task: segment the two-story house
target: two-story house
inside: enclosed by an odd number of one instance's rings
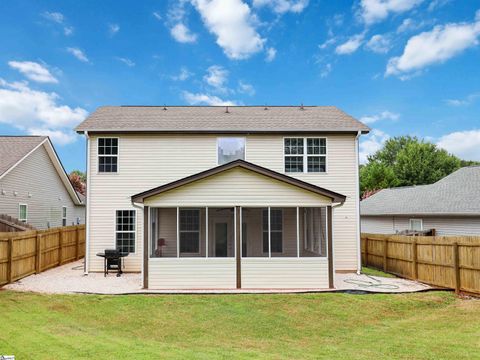
[[[87,137],[87,243],[86,272],[103,270],[103,261],[95,254],[109,248],[116,248],[130,254],[125,260],[126,271],[142,271],[145,289],[268,288],[333,288],[335,271],[359,271],[360,265],[359,222],[358,142],[360,135],[368,132],[369,128],[335,107],[279,106],[191,107],[110,106],[99,108],[75,129]]]
[[[37,229],[43,229],[85,223],[85,207],[80,195],[75,191],[49,138],[45,136],[0,136],[0,220],[4,225],[10,223],[1,221],[12,218],[19,224],[25,223]]]

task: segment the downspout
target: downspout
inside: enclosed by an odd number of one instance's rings
[[[90,246],[90,196],[91,184],[90,177],[91,179],[90,173],[91,175],[90,166],[90,138],[87,131],[85,131],[86,143],[86,172],[87,177],[86,196],[86,211],[85,222],[86,226],[85,241],[86,242],[84,268],[84,275],[88,275],[89,271],[89,262],[90,252],[89,254]]]
[[[356,233],[357,241],[357,274],[361,274],[361,238],[360,236],[361,232],[360,209],[360,196],[359,173],[359,138],[361,135],[361,131],[358,131],[355,140],[356,162],[356,190],[355,194],[356,208],[356,213],[357,229]]]

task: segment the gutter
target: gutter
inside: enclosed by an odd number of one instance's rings
[[[361,232],[360,209],[360,205],[359,172],[359,137],[363,134],[359,130],[355,139],[356,163],[356,170],[355,168],[356,174],[355,173],[356,181],[356,190],[355,194],[356,208],[356,215],[357,229],[356,233],[357,241],[357,274],[361,274],[361,238],[360,236]]]
[[[86,166],[87,180],[86,195],[85,199],[86,203],[85,205],[86,209],[85,221],[86,227],[85,231],[86,231],[85,237],[86,245],[85,253],[84,270],[84,275],[88,275],[89,264],[89,260],[90,254],[89,255],[90,245],[90,197],[91,183],[90,178],[91,180],[90,173],[91,175],[90,166],[90,143],[91,141],[87,131],[85,131],[86,143]]]

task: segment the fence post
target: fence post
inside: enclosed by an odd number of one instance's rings
[[[58,260],[58,264],[59,266],[62,265],[63,241],[64,236],[63,235],[63,229],[60,229],[59,236]]]
[[[383,241],[383,271],[386,272],[387,272],[387,258],[388,242],[388,238],[384,238]]]
[[[13,275],[12,277],[13,272],[12,267],[13,269],[13,238],[9,238],[8,241],[8,254],[7,273],[7,283],[11,283],[12,281]]]
[[[455,293],[458,294],[460,293],[461,284],[460,283],[460,276],[459,257],[458,244],[456,241],[453,245],[453,255],[455,283]]]
[[[79,233],[79,229],[77,224],[75,232],[75,240],[76,238],[75,244],[76,248],[75,249],[75,259],[78,260],[79,258],[79,242],[80,244],[79,237],[80,239]]]
[[[36,238],[36,244],[35,263],[35,273],[37,274],[41,272],[40,262],[41,260],[41,236],[37,231]]]
[[[414,239],[412,243],[412,264],[413,268],[412,275],[413,279],[416,280],[418,279],[418,262],[417,245],[417,241],[414,237]]]
[[[365,245],[364,258],[364,266],[368,267],[368,241],[369,241],[368,237],[365,237],[364,240]]]

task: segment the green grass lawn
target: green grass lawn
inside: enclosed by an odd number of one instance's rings
[[[385,359],[471,359],[480,357],[480,300],[464,300],[456,298],[452,292],[434,292],[394,295],[355,295],[338,293],[281,295],[142,295],[114,296],[74,295],[45,295],[0,291],[0,354],[15,354],[17,359],[159,359],[166,358],[199,359],[263,358],[270,359]]]
[[[361,273],[366,275],[377,276],[385,277],[390,278],[394,278],[397,276],[372,268],[366,267],[362,267]]]

